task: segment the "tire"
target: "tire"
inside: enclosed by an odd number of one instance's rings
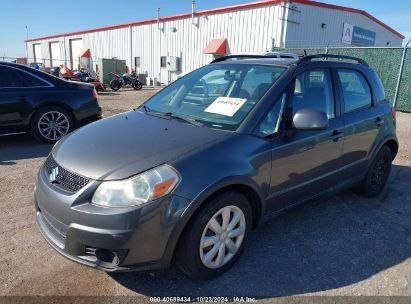
[[[136,90],[141,90],[142,88],[142,83],[138,80],[136,80],[132,82],[132,87]]]
[[[35,113],[31,121],[31,131],[36,140],[43,143],[52,144],[56,143],[60,139],[64,136],[71,132],[74,128],[74,122],[72,116],[69,112],[64,109],[57,106],[49,106],[42,108]],[[50,131],[50,125],[52,128]]]
[[[389,177],[392,163],[392,154],[390,148],[387,146],[383,146],[374,158],[359,188],[358,187],[358,192],[365,196],[370,198],[378,196],[381,193],[385,186]]]
[[[110,81],[110,86],[113,91],[118,91],[121,87],[121,82],[119,80],[115,79],[114,79]]]
[[[219,275],[226,271],[232,266],[242,253],[246,241],[252,224],[252,211],[249,202],[245,196],[236,192],[225,192],[212,199],[198,210],[188,224],[179,240],[174,257],[174,263],[185,274],[194,279],[208,279]],[[220,228],[227,227],[228,231],[222,230],[222,235],[213,231],[216,226],[211,224],[213,217],[220,226]],[[230,211],[229,221],[225,221],[228,225],[224,223],[221,211]],[[200,245],[203,241],[207,241],[210,245],[206,247]],[[239,235],[229,238],[229,230],[234,235]],[[235,221],[234,218],[239,218],[238,222],[234,225]],[[229,229],[233,225],[233,230]],[[242,230],[244,234],[239,234]],[[214,238],[214,243],[210,242]],[[228,250],[230,246],[233,250]]]

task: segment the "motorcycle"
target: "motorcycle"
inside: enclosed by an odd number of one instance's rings
[[[105,91],[106,89],[105,85],[98,80],[98,79],[91,76],[90,72],[86,69],[82,68],[82,69],[73,73],[72,71],[63,65],[61,65],[59,71],[59,73],[61,77],[69,80],[78,81],[89,83],[94,85],[97,92],[98,91]]]
[[[108,74],[114,78],[110,82],[110,86],[114,92],[125,86],[130,85],[136,90],[141,90],[142,88],[142,84],[138,79],[138,75],[134,71],[130,74],[125,73],[121,76],[118,74],[111,72]]]

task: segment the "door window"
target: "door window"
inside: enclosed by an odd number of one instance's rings
[[[286,99],[286,95],[284,92],[276,101],[271,109],[267,114],[267,115],[261,123],[257,128],[254,134],[261,137],[267,137],[275,134],[279,132],[279,128],[281,123],[282,115],[284,111],[285,103]]]
[[[367,108],[371,106],[371,91],[369,86],[366,80],[362,74],[356,71],[352,70],[348,70],[338,69],[338,75],[340,80],[343,93],[345,113],[353,112],[360,109]]]
[[[315,69],[303,73],[297,76],[295,80],[294,94],[292,99],[293,115],[298,111],[302,109],[309,109],[318,110],[326,113],[328,118],[330,119],[335,117],[335,107],[333,89],[330,73],[328,69]]]

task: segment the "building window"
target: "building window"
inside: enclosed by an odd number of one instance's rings
[[[160,59],[160,67],[162,68],[166,68],[167,66],[167,57],[165,56],[161,56]]]
[[[141,66],[141,58],[139,57],[135,57],[135,68],[140,68]]]

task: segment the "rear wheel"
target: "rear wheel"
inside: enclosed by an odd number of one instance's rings
[[[59,107],[55,106],[48,106],[41,109],[34,114],[31,124],[31,129],[32,133],[37,140],[41,142],[52,144],[56,142],[71,131],[74,127],[74,123],[71,115],[65,110]]]
[[[136,90],[141,90],[142,88],[142,83],[138,80],[134,80],[132,83],[132,87]]]
[[[364,195],[368,197],[376,197],[381,193],[385,186],[389,177],[392,163],[392,154],[390,148],[384,145],[377,154],[373,160],[370,167],[359,188],[359,192]]]
[[[247,199],[242,194],[235,192],[227,192],[219,195],[214,198],[201,208],[193,218],[181,237],[175,255],[175,262],[179,269],[189,276],[195,279],[206,279],[214,277],[226,271],[233,265],[240,255],[242,251],[250,229],[252,220],[251,213],[251,208]]]
[[[121,88],[121,82],[119,80],[115,79],[114,79],[110,81],[110,86],[112,90],[117,91]]]

